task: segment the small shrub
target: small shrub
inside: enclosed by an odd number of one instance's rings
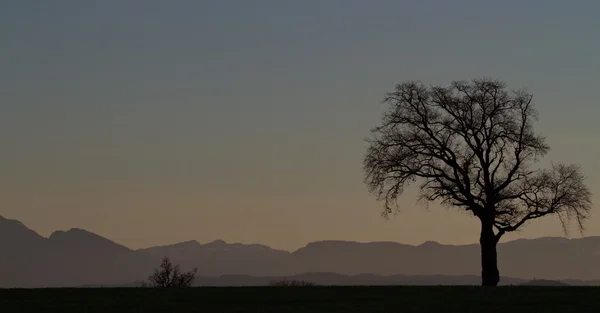
[[[181,273],[178,265],[173,266],[169,258],[165,257],[162,261],[159,269],[156,269],[154,273],[148,278],[149,282],[146,286],[156,288],[166,288],[173,287],[177,288],[186,287],[190,287],[195,277],[197,270],[195,267],[191,272]]]

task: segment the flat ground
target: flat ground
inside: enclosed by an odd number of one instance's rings
[[[196,288],[168,290],[137,288],[75,289],[62,289],[0,290],[0,313],[21,313],[34,312],[38,313],[69,312],[85,313],[90,312],[116,313],[139,312],[149,313],[154,312],[221,312],[225,313],[240,312],[342,312],[346,313],[357,312],[499,312],[508,313],[525,312],[529,313],[544,312],[600,312],[600,288],[594,287],[498,287],[494,288],[472,287],[422,287],[405,286],[401,287],[282,287]]]

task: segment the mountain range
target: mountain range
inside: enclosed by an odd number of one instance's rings
[[[198,267],[197,285],[210,286],[233,286],[266,285],[271,281],[283,278],[308,280],[320,284],[338,285],[449,284],[478,284],[480,270],[479,245],[444,245],[429,241],[417,246],[391,242],[377,242],[323,241],[313,242],[293,252],[275,249],[259,244],[230,244],[220,240],[204,244],[192,241],[134,250],[82,229],[54,232],[47,238],[41,236],[18,221],[0,217],[0,288],[31,287],[124,286],[137,284],[146,279],[159,264],[161,258],[166,256],[185,270]],[[579,239],[570,239],[558,237],[545,237],[537,239],[521,239],[499,244],[498,251],[502,284],[520,284],[535,279],[553,280],[575,285],[600,285],[600,237],[587,237]]]

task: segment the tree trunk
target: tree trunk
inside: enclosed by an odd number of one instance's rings
[[[493,224],[482,220],[482,226],[480,238],[481,256],[481,263],[482,269],[481,274],[482,282],[482,286],[496,286],[499,282],[499,273],[497,265],[497,249],[496,251],[497,241],[493,228]]]

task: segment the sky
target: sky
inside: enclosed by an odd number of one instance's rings
[[[364,140],[384,112],[383,94],[404,80],[419,80],[427,84],[446,85],[453,81],[492,76],[506,82],[510,88],[528,88],[541,115],[535,129],[545,134],[552,149],[545,160],[581,164],[594,195],[600,187],[600,151],[595,136],[600,133],[598,95],[600,7],[599,1],[445,1],[273,0],[165,1],[151,0],[45,1],[8,0],[0,2],[0,216],[19,220],[45,237],[57,230],[83,228],[135,249],[195,239],[202,243],[222,239],[228,242],[259,243],[290,251],[316,240],[389,241],[417,244],[430,240],[448,244],[478,243],[479,222],[458,209],[431,205],[427,210],[416,203],[416,190],[408,190],[400,200],[400,213],[386,221],[380,214],[382,208],[363,183],[362,159],[367,146]],[[564,235],[557,218],[549,217],[529,223],[522,231],[504,236],[504,240]],[[600,235],[600,212],[594,211],[584,236]],[[580,236],[574,228],[570,237]]]

